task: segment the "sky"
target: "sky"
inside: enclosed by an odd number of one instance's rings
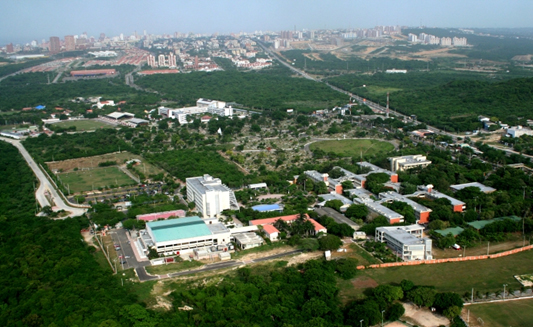
[[[379,25],[393,25],[443,27],[532,27],[533,0],[320,0],[166,0],[0,0],[0,46],[12,42],[22,44],[35,40],[39,42],[52,36],[78,35],[87,32],[89,36],[98,37],[102,32],[109,36],[130,35],[136,31],[141,35],[145,29],[149,34],[171,34],[175,32],[186,33],[229,33],[302,29],[369,28]]]

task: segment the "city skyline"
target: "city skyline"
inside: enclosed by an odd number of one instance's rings
[[[61,40],[67,35],[77,35],[87,31],[88,35],[97,37],[102,33],[109,35],[130,35],[136,32],[141,35],[145,29],[149,34],[171,34],[175,32],[207,34],[219,33],[223,34],[244,32],[313,29],[333,29],[366,28],[378,25],[389,25],[480,28],[487,27],[531,27],[528,14],[533,11],[533,2],[525,0],[518,0],[510,2],[498,0],[446,1],[434,1],[412,0],[399,2],[386,0],[368,1],[347,1],[315,2],[297,0],[287,2],[279,0],[246,2],[242,1],[175,1],[165,0],[155,3],[142,0],[134,2],[120,0],[109,3],[102,0],[96,0],[89,2],[76,2],[61,0],[53,0],[45,2],[35,1],[11,2],[3,3],[0,15],[0,29],[4,31],[0,37],[0,45],[12,43],[24,44],[35,40],[39,42],[52,36],[58,36]]]

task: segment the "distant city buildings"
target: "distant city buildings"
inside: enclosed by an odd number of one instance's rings
[[[412,33],[408,33],[408,41],[411,43],[417,43],[433,45],[448,46],[454,46],[459,47],[468,45],[466,37],[454,37],[452,38],[448,37],[444,37],[440,38],[434,35],[424,33],[420,33],[418,36]]]
[[[60,45],[60,41],[59,37],[53,36],[51,37],[50,38],[49,47],[49,51],[52,53],[59,53],[61,48]]]
[[[76,48],[76,41],[73,35],[68,35],[66,36],[65,37],[65,51],[74,51]]]

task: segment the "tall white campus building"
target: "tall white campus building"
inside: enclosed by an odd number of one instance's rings
[[[200,212],[203,218],[206,218],[218,216],[223,210],[232,209],[238,210],[239,206],[233,191],[230,188],[223,184],[219,178],[214,178],[207,174],[200,177],[186,178],[187,200],[195,203],[198,212]]]

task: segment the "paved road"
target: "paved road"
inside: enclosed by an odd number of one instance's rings
[[[83,215],[88,210],[86,209],[72,207],[66,204],[38,166],[19,140],[10,139],[8,138],[0,137],[1,140],[10,143],[16,147],[22,155],[39,180],[40,184],[35,195],[41,207],[47,206],[51,206],[51,205],[45,195],[46,192],[50,194],[56,210],[64,210],[71,213],[67,216],[71,217]]]

